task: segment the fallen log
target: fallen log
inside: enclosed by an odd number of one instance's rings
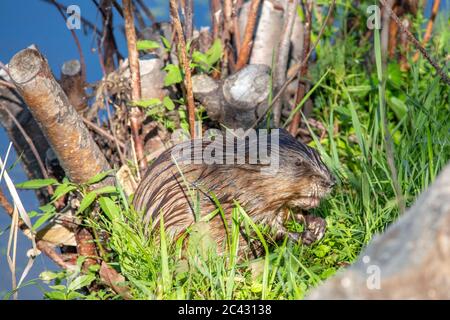
[[[207,111],[209,117],[213,120],[219,122],[228,128],[237,129],[241,128],[245,130],[251,127],[259,116],[264,114],[268,106],[268,98],[270,90],[270,69],[265,65],[248,65],[238,72],[221,81],[217,81],[205,74],[193,76],[193,90],[195,98],[203,104]]]
[[[97,174],[110,169],[108,162],[95,143],[83,121],[54,77],[46,60],[34,45],[17,53],[11,60],[9,64],[10,75],[18,90],[53,149],[60,163],[70,180],[76,183],[84,183]],[[112,179],[107,179],[102,183],[112,183]]]

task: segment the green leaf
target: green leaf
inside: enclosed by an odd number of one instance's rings
[[[33,179],[35,180],[31,180],[23,182],[16,184],[16,187],[22,189],[37,189],[51,185],[58,184],[58,181],[55,179]]]
[[[28,211],[28,216],[31,218],[36,217],[38,214],[38,212],[33,210],[29,212]]]
[[[53,202],[54,201],[58,199],[68,193],[77,189],[78,188],[74,185],[70,184],[61,184],[56,188],[52,197]]]
[[[387,73],[388,79],[393,82],[396,86],[401,86],[403,83],[402,76],[402,72],[398,63],[390,63],[389,65],[388,63]]]
[[[113,221],[119,217],[120,212],[119,208],[115,203],[114,201],[109,198],[105,197],[100,197],[98,201],[100,206],[102,210],[111,221]]]
[[[337,272],[336,271],[334,268],[328,268],[324,270],[319,276],[322,280],[324,280],[330,277]]]
[[[34,223],[33,228],[34,232],[36,230],[42,225],[46,222],[53,217],[54,217],[55,213],[55,212],[48,211],[50,212],[46,212]]]
[[[223,52],[221,41],[218,39],[216,39],[211,47],[207,50],[206,54],[207,58],[207,62],[209,66],[211,66],[215,64],[215,63],[219,61],[222,55],[222,50]]]
[[[163,102],[164,106],[170,111],[174,110],[175,109],[175,105],[171,99],[169,98],[171,97],[166,96],[165,98],[164,96]]]
[[[314,255],[315,255],[320,258],[322,258],[332,249],[329,246],[325,245],[318,245],[313,251]]]
[[[77,299],[86,298],[86,296],[76,291],[72,292],[71,292],[67,294],[67,300],[73,300]]]
[[[296,9],[297,9],[297,14],[300,19],[300,21],[303,21],[301,22],[305,21],[304,13],[303,12],[302,7],[298,5]]]
[[[91,191],[93,192],[88,193],[83,199],[80,204],[80,206],[77,212],[80,213],[87,209],[94,201],[96,199],[97,195],[98,194],[94,191]]]
[[[49,271],[45,271],[41,273],[40,272],[39,278],[43,281],[50,281],[57,278],[58,277],[58,273],[53,272]]]
[[[74,291],[87,286],[91,284],[95,279],[95,275],[91,274],[86,274],[88,275],[80,275],[69,284],[68,289],[70,291]]]
[[[66,287],[63,285],[52,285],[54,286],[49,286],[50,289],[61,291],[65,291]]]
[[[114,186],[106,186],[101,188],[93,190],[86,195],[81,202],[79,208],[78,213],[82,212],[88,208],[95,200],[98,195],[110,193],[116,193],[117,191],[116,187]]]
[[[107,176],[111,174],[112,170],[107,170],[107,171],[99,173],[93,177],[89,179],[87,183],[85,183],[89,185],[97,183],[101,181],[107,177]]]
[[[45,295],[46,298],[52,300],[65,300],[66,298],[65,293],[60,291],[49,291],[51,292],[46,292]]]
[[[387,100],[389,106],[394,112],[398,119],[401,120],[406,114],[408,109],[405,103],[401,100],[395,97],[391,97],[391,98]]]
[[[157,98],[152,98],[150,99],[145,99],[137,101],[133,101],[132,104],[132,105],[141,107],[145,108],[153,106],[160,104],[161,104],[161,100]]]
[[[116,187],[114,186],[106,186],[101,188],[93,190],[92,192],[95,192],[97,195],[109,193],[116,193],[117,191]]]
[[[137,49],[140,50],[153,50],[159,48],[160,46],[158,42],[150,40],[141,40],[137,42]]]
[[[53,205],[49,203],[49,204],[44,205],[39,207],[39,210],[43,211],[41,212],[51,211],[55,211],[56,209]]]
[[[167,74],[164,80],[164,86],[168,86],[182,82],[182,75],[179,66],[172,64],[168,64],[164,69],[167,73]]]
[[[165,48],[166,48],[169,52],[171,48],[171,44],[169,40],[163,36],[160,37],[163,44]]]
[[[206,67],[206,69],[208,69],[210,68],[210,63],[209,63],[207,55],[199,51],[194,51],[192,55],[192,60],[197,64],[203,68]],[[192,64],[191,67],[193,67]],[[209,70],[205,70],[207,71]]]
[[[98,264],[94,264],[96,265],[91,265],[89,266],[89,270],[90,272],[94,272],[94,273],[99,271],[100,269],[100,265]]]

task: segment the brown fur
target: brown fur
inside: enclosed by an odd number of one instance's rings
[[[257,223],[269,226],[273,232],[274,238],[278,239],[288,233],[284,225],[287,219],[287,208],[308,209],[317,205],[319,200],[329,192],[334,182],[334,178],[321,160],[316,150],[297,141],[285,130],[281,130],[279,144],[279,170],[273,175],[264,175],[260,171],[264,164],[249,164],[247,155],[245,164],[183,164],[182,157],[173,158],[171,149],[164,152],[150,167],[139,185],[133,202],[136,210],[144,213],[144,222],[150,230],[160,225],[160,213],[163,213],[165,230],[171,237],[177,237],[195,222],[195,199],[199,199],[200,216],[204,216],[215,210],[216,206],[211,197],[211,191],[215,194],[225,212],[227,221],[231,226],[231,212],[235,199],[243,207],[248,215]],[[226,233],[221,215],[217,215],[208,222],[212,237],[217,240],[219,251],[224,247]],[[254,248],[260,252],[253,252],[254,255],[262,252],[256,247],[252,247],[245,237],[241,235],[239,252],[240,256],[249,255]],[[211,142],[203,141],[202,150]],[[248,144],[257,143],[255,139],[245,146],[248,154]],[[188,189],[197,194],[193,196]],[[192,142],[187,142],[186,145],[192,145]],[[227,155],[224,148],[224,157]]]

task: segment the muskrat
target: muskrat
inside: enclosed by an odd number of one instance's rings
[[[236,200],[255,223],[269,227],[275,241],[287,236],[297,241],[302,239],[302,243],[309,244],[323,237],[326,225],[324,219],[310,215],[304,215],[302,211],[296,213],[292,217],[305,225],[304,231],[300,234],[287,231],[285,224],[289,217],[289,209],[306,210],[317,206],[322,198],[330,192],[335,180],[329,169],[325,166],[316,150],[298,141],[283,128],[278,131],[278,142],[274,144],[273,128],[270,136],[257,133],[244,139],[222,137],[214,139],[216,149],[211,153],[212,139],[198,139],[185,142],[162,153],[148,169],[135,192],[133,203],[136,210],[143,213],[143,219],[148,231],[159,227],[162,212],[165,231],[173,238],[182,235],[196,220],[196,214],[203,217],[214,211],[217,207],[212,194],[216,197],[225,213],[227,223],[231,226],[231,214]],[[226,231],[222,217],[219,213],[209,221],[210,236],[217,241],[219,253],[223,251],[226,240]],[[239,243],[239,256],[259,256],[262,252],[262,247],[255,241],[251,240],[241,232]],[[225,161],[212,163],[204,157],[207,153]],[[261,156],[262,147],[266,147],[270,160]],[[237,158],[238,150],[242,151],[245,157]],[[257,150],[256,162],[253,154]],[[189,151],[182,155],[180,150]],[[192,196],[193,190],[198,195]],[[274,167],[271,162],[277,162]]]

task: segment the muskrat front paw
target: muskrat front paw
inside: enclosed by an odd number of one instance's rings
[[[326,228],[326,220],[320,217],[317,217],[311,215],[305,216],[305,230],[299,235],[302,240],[302,244],[309,245],[323,238]]]

